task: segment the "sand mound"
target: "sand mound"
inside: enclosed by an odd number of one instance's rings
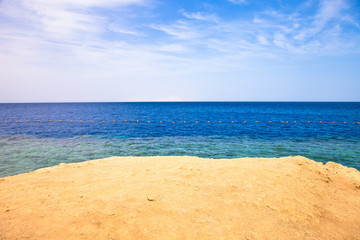
[[[334,163],[324,165],[302,157],[293,157],[268,159],[256,158],[228,159],[204,159],[193,157],[114,157],[106,159],[73,164],[63,164],[29,173],[0,179],[0,239],[170,239],[287,239],[360,239],[360,172]]]

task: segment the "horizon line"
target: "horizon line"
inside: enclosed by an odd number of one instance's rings
[[[325,101],[321,100],[315,101],[308,100],[302,101],[295,101],[297,100],[291,101],[281,101],[283,100],[275,101],[277,100],[269,101],[256,100],[248,101],[229,101],[225,100],[215,101],[197,101],[193,100],[173,101],[153,101],[149,100],[151,101],[63,101],[45,102],[47,101],[41,102],[0,102],[0,104],[47,104],[68,103],[219,103],[223,102],[224,103],[360,103],[360,101],[349,101],[345,100],[331,101]]]

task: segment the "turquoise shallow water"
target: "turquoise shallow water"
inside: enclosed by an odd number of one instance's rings
[[[267,157],[277,157],[301,155],[322,162],[333,161],[359,169],[360,150],[359,145],[360,138],[344,139],[324,137],[312,138],[275,138],[267,139],[242,136],[235,137],[221,136],[189,136],[133,138],[84,136],[69,138],[39,138],[27,135],[0,136],[0,177],[27,172],[40,168],[56,165],[63,162],[68,163],[77,162],[114,156],[167,156],[172,155],[183,156],[188,155],[209,158]]]
[[[328,103],[244,102],[178,102],[176,103],[88,103],[0,104],[0,177],[22,173],[49,166],[65,163],[77,162],[114,156],[126,156],[185,155],[212,158],[268,157],[277,157],[301,155],[320,162],[334,161],[350,167],[360,169],[360,111],[360,103]]]

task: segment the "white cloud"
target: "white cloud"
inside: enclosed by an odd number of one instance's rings
[[[229,2],[236,4],[244,4],[248,2],[245,0],[226,0]]]
[[[90,7],[98,7],[102,8],[120,6],[128,5],[133,4],[140,4],[144,3],[144,0],[104,0],[100,1],[96,0],[55,0],[51,1],[45,0],[27,0],[25,1],[21,1],[25,4],[29,6],[51,6],[55,8],[60,8],[77,9],[81,8],[86,9]]]
[[[167,45],[163,45],[155,48],[159,51],[160,51],[176,53],[183,53],[188,51],[188,50],[184,45],[180,44],[165,44]]]
[[[344,0],[322,1],[319,5],[318,10],[314,16],[302,16],[300,12],[283,13],[279,10],[269,10],[261,12],[255,12],[252,21],[236,19],[224,20],[213,13],[193,12],[180,11],[184,17],[168,23],[161,22],[136,25],[125,22],[109,20],[110,17],[97,12],[97,8],[107,9],[117,7],[124,7],[135,4],[150,4],[142,0],[106,0],[102,1],[88,0],[64,0],[60,1],[34,0],[5,0],[0,3],[0,14],[8,18],[16,25],[1,25],[0,33],[2,37],[12,39],[18,36],[27,37],[34,40],[62,43],[66,45],[96,45],[105,46],[107,42],[130,41],[126,43],[131,47],[146,49],[150,51],[155,51],[147,47],[149,40],[159,50],[165,53],[169,52],[186,53],[187,58],[190,53],[197,54],[196,58],[206,57],[218,54],[231,54],[239,56],[246,55],[259,56],[259,52],[266,52],[265,56],[272,56],[286,52],[300,54],[307,54],[320,53],[322,49],[328,51],[329,47],[336,47],[343,37],[341,33],[341,23],[335,24],[339,21],[354,22],[352,18],[346,17],[341,13],[348,8]],[[155,39],[149,31],[151,29],[161,31],[167,35]],[[132,45],[131,40],[126,40],[127,36],[140,37],[144,40]],[[104,39],[102,35],[112,33],[120,33],[116,38]],[[314,34],[318,35],[316,40],[318,44],[312,44]],[[320,49],[311,49],[313,45],[320,46]],[[307,5],[312,6],[308,4],[300,6],[302,12]],[[234,1],[238,3],[245,3],[245,1]],[[337,34],[331,34],[336,30]]]
[[[134,30],[130,30],[124,27],[121,27],[114,24],[112,24],[108,27],[108,31],[109,29],[110,31],[122,34],[125,34],[138,36],[142,36],[145,35],[139,32]]]
[[[183,15],[187,18],[192,19],[204,21],[215,22],[219,22],[219,18],[214,14],[206,14],[198,12],[193,13],[189,13],[184,11],[182,11]]]
[[[320,3],[320,7],[318,12],[315,17],[314,25],[320,28],[323,28],[331,19],[336,18],[341,16],[341,12],[348,7],[345,1],[343,0],[335,0],[327,1],[329,0],[324,0]]]
[[[259,18],[260,17],[256,16],[253,18],[253,23],[258,24],[260,24],[264,23],[264,20]]]
[[[94,34],[98,34],[102,32],[107,20],[105,16],[97,13],[94,8],[124,7],[133,4],[144,4],[143,0],[105,0],[101,1],[89,0],[55,0],[51,1],[45,0],[5,0],[0,3],[0,14],[5,16],[12,22],[16,24],[18,29],[36,34],[40,37],[56,40],[66,40],[86,38]],[[8,32],[13,31],[7,28]]]
[[[59,82],[63,81],[67,88],[72,81],[78,83],[77,89],[86,84],[88,79],[94,82],[87,88],[95,93],[102,85],[102,80],[110,86],[118,86],[118,89],[136,88],[141,80],[145,89],[151,86],[150,81],[161,81],[162,87],[166,85],[168,79],[182,81],[188,76],[232,72],[252,68],[251,62],[285,59],[302,56],[309,57],[321,55],[338,55],[350,53],[359,48],[360,34],[356,31],[345,34],[343,24],[351,24],[359,29],[354,19],[343,13],[347,10],[345,2],[338,0],[322,2],[313,15],[303,14],[307,9],[296,10],[292,12],[272,11],[254,12],[251,18],[221,18],[218,14],[199,11],[190,12],[182,11],[182,15],[176,19],[147,18],[144,22],[136,22],[137,19],[115,13],[116,17],[102,13],[118,9],[130,8],[134,4],[143,6],[149,3],[137,0],[131,1],[85,1],[5,0],[0,3],[0,62],[10,66],[2,70],[1,79],[14,79],[14,86],[28,75],[37,84],[50,85],[45,80],[52,77]],[[112,94],[117,95],[116,88],[111,87]],[[166,96],[177,96],[177,93],[166,93]],[[24,71],[17,71],[15,66],[19,66]],[[130,93],[119,90],[125,96]],[[58,83],[60,89],[67,90]]]
[[[258,35],[257,38],[260,43],[264,45],[268,45],[269,43],[267,39],[264,35]]]
[[[342,11],[347,8],[347,3],[343,0],[336,0],[328,1],[324,0],[320,2],[319,8],[317,13],[314,17],[314,19],[311,25],[308,29],[305,29],[305,33],[302,34],[306,36],[307,36],[316,34],[322,31],[330,21],[337,18],[341,18]]]
[[[176,38],[181,39],[193,39],[199,37],[200,33],[197,29],[192,26],[188,22],[184,21],[178,21],[174,24],[170,24],[168,25],[162,24],[164,25],[159,25],[153,24],[149,26],[152,28],[161,31]]]

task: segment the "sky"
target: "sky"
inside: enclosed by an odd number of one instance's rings
[[[247,0],[58,0],[0,0],[0,102],[111,102],[134,101],[360,101],[360,0],[309,0],[305,1],[271,0],[263,1]]]

